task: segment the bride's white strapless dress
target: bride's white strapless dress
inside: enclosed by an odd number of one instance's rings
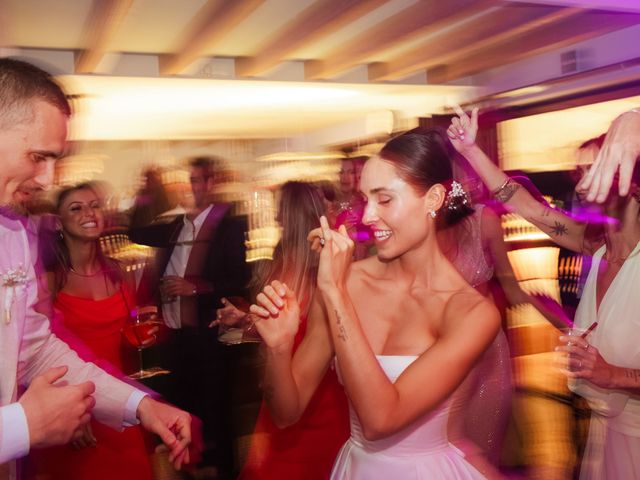
[[[462,452],[449,443],[447,436],[447,423],[450,400],[446,400],[441,406],[425,415],[406,428],[384,439],[371,441],[365,439],[356,413],[350,404],[351,436],[339,452],[331,476],[331,480],[415,480],[422,479],[439,480],[450,480],[483,479],[482,474],[466,461]],[[400,375],[417,357],[413,356],[378,356],[378,361],[389,379],[394,382]]]

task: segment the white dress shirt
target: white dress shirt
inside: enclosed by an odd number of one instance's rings
[[[185,215],[183,220],[184,224],[181,230],[163,276],[168,276],[172,275],[184,278],[185,272],[193,244],[199,233],[205,220],[213,207],[212,204],[204,210],[192,221]],[[162,311],[165,324],[169,327],[175,329],[181,328],[180,309],[181,296],[177,296],[176,300],[162,304]]]

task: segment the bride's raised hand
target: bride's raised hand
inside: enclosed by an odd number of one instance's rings
[[[464,112],[459,105],[454,104],[453,107],[457,115],[453,117],[450,125],[447,130],[447,134],[454,148],[460,153],[464,153],[464,151],[474,146],[478,129],[478,107],[473,109],[470,116]]]
[[[285,284],[276,279],[262,289],[256,298],[256,304],[251,305],[250,312],[256,316],[255,327],[268,348],[274,349],[291,347],[300,324],[300,308],[295,293]]]
[[[326,217],[322,216],[320,220],[322,232],[322,239],[324,244],[320,256],[320,260],[318,274],[318,288],[323,292],[327,293],[335,289],[342,290],[345,283],[347,270],[352,261],[354,246],[354,241],[350,238],[344,225],[341,225],[337,231],[331,229]]]

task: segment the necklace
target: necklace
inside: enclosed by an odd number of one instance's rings
[[[86,274],[78,272],[74,268],[70,266],[69,269],[72,273],[76,275],[81,277],[90,278],[104,272],[104,270],[100,269],[90,274]]]

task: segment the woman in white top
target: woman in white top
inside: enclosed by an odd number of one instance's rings
[[[335,479],[476,479],[494,473],[488,464],[467,458],[447,440],[447,421],[451,395],[496,336],[501,319],[493,304],[467,284],[441,251],[435,234],[439,224],[450,224],[470,211],[451,186],[450,146],[443,133],[433,130],[396,137],[386,144],[379,155],[368,160],[362,172],[361,189],[367,201],[362,221],[373,230],[378,255],[352,264],[353,243],[342,226],[338,232],[330,229],[324,216],[314,241],[323,243],[318,274],[318,293],[310,309],[307,333],[299,349],[292,355],[292,344],[299,320],[298,302],[288,287],[276,281],[263,289],[251,311],[263,318],[256,323],[266,348],[265,396],[275,422],[282,426],[297,421],[326,370],[335,364],[351,404],[351,437],[340,452],[331,477]]]
[[[455,148],[466,157],[496,198],[507,203],[525,218],[550,235],[557,244],[582,254],[594,255],[592,264],[575,320],[577,328],[587,329],[597,320],[597,327],[585,339],[578,336],[560,336],[561,345],[558,349],[568,354],[568,375],[571,379],[570,387],[589,401],[592,411],[590,430],[580,475],[580,479],[640,479],[640,346],[637,335],[640,330],[640,297],[637,293],[640,282],[640,193],[638,189],[639,169],[632,176],[629,196],[620,196],[614,188],[602,205],[604,221],[597,227],[604,235],[598,236],[589,235],[589,224],[574,219],[562,211],[541,204],[497,167],[475,144],[477,129],[477,109],[470,117],[457,107],[457,114],[448,130],[448,134]]]

